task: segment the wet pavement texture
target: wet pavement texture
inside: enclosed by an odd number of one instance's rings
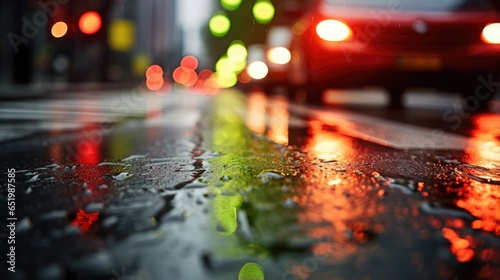
[[[450,107],[389,111],[375,107],[341,106],[312,107],[291,102],[284,96],[269,97],[260,92],[241,93],[230,91],[214,96],[193,95],[181,92],[163,96],[134,93],[115,93],[43,102],[2,102],[0,109],[0,151],[3,180],[0,184],[1,221],[7,221],[8,169],[15,168],[15,212],[16,222],[15,273],[9,272],[5,260],[0,266],[2,279],[424,279],[500,279],[500,115],[496,113],[474,114],[450,121],[442,116]],[[3,226],[0,246],[3,258],[8,254],[8,230]]]

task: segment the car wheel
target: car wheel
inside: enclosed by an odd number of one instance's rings
[[[494,94],[484,95],[476,94],[475,89],[476,91],[476,85],[470,85],[465,87],[461,92],[462,98],[462,106],[464,111],[469,112],[484,112],[489,110],[489,101],[493,98]]]
[[[403,99],[403,95],[406,89],[397,87],[393,88],[388,88],[387,90],[389,94],[389,102],[388,107],[391,109],[400,109],[404,108]]]
[[[318,86],[310,85],[304,89],[305,95],[306,93],[306,97],[305,99],[306,103],[313,105],[322,105],[323,103],[323,98],[324,88]]]
[[[486,98],[480,99],[476,96],[472,90],[468,90],[466,91],[462,91],[462,107],[465,112],[473,113],[474,112],[485,112],[489,110],[489,105],[490,101],[493,97],[493,95],[492,94]]]

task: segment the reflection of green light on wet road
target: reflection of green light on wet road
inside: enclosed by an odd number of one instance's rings
[[[248,256],[257,256],[263,260],[269,254],[269,250],[289,239],[298,235],[299,231],[291,228],[296,218],[296,209],[285,206],[283,202],[287,200],[296,193],[295,186],[295,179],[300,177],[291,177],[296,173],[295,166],[297,159],[287,152],[288,148],[264,138],[255,136],[246,126],[245,120],[246,110],[245,98],[234,90],[227,90],[214,98],[212,118],[206,119],[207,126],[213,129],[207,131],[204,137],[209,145],[206,149],[217,153],[221,155],[209,160],[210,174],[207,179],[209,198],[209,208],[211,226],[221,242],[219,247],[213,253],[223,258],[235,259]],[[251,264],[242,268],[238,279],[264,279],[264,274],[257,264]],[[274,177],[267,173],[274,172],[284,176]],[[263,180],[262,174],[268,174],[269,178]],[[284,191],[284,184],[289,187]]]
[[[225,15],[221,13],[217,13],[210,19],[209,24],[209,28],[212,34],[217,37],[222,37],[226,35],[230,28],[231,24],[229,18]]]
[[[238,280],[263,280],[265,279],[264,275],[264,271],[262,267],[258,264],[254,263],[246,263],[241,269],[238,276]]]
[[[254,5],[252,10],[254,17],[256,21],[262,24],[266,24],[270,22],[273,18],[275,13],[275,9],[271,1],[267,0],[258,0]]]
[[[241,196],[237,194],[232,196],[228,196],[220,195],[214,198],[214,204],[213,208],[215,223],[217,230],[220,234],[227,235],[231,234],[235,232],[237,228],[237,208],[239,208],[242,202]]]

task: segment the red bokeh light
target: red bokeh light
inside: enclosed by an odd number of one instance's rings
[[[79,22],[79,27],[82,32],[86,34],[93,34],[99,31],[102,25],[102,20],[99,14],[95,11],[87,11],[80,17]]]
[[[189,55],[187,56],[186,56],[182,59],[180,64],[182,68],[183,68],[186,70],[195,70],[198,66],[198,60],[193,56]]]
[[[149,80],[150,79],[146,80],[146,85],[148,89],[152,91],[156,91],[160,90],[163,86],[164,85],[164,81],[165,80],[161,79],[157,81]]]
[[[161,66],[155,64],[148,67],[145,74],[146,75],[146,79],[151,81],[153,82],[157,82],[161,80],[163,80],[163,70],[161,67]]]

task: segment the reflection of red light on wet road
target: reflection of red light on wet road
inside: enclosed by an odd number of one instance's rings
[[[99,145],[90,140],[81,140],[77,145],[78,159],[81,164],[86,165],[94,165],[98,163],[99,163],[100,159],[99,149]]]
[[[469,157],[468,163],[479,165],[489,168],[494,166],[494,162],[498,163],[500,159],[500,115],[477,115],[474,120],[474,128],[471,133],[472,139],[470,142],[471,146],[465,150]]]
[[[308,122],[309,128],[309,133],[311,136],[306,147],[306,151],[315,157],[324,160],[344,160],[351,156],[353,151],[350,138],[344,136],[332,131],[328,131],[324,126],[322,122],[313,120]]]
[[[288,100],[284,97],[278,97],[274,99],[270,109],[270,119],[268,135],[270,139],[277,143],[286,145],[288,142],[289,117],[288,106]]]
[[[489,168],[494,167],[494,163],[498,164],[500,159],[500,115],[487,114],[476,116],[473,122],[475,127],[471,132],[472,138],[470,142],[470,147],[466,149],[466,151],[469,157],[468,163],[479,165]]]
[[[83,210],[84,209],[79,209],[76,215],[76,217],[71,223],[72,226],[79,227],[81,228],[82,232],[88,232],[93,223],[94,223],[98,220],[99,216],[99,212],[93,213],[88,213]]]
[[[466,157],[463,161],[478,167],[469,166],[463,169],[465,173],[469,173],[480,178],[484,179],[483,182],[475,179],[471,179],[469,184],[465,185],[462,191],[464,195],[462,198],[456,201],[456,205],[472,214],[477,219],[471,223],[471,227],[475,229],[490,232],[496,235],[500,235],[500,205],[498,201],[500,198],[499,185],[487,183],[489,178],[492,181],[498,181],[500,177],[500,116],[493,114],[483,114],[475,116],[473,121],[474,127],[471,133],[472,137],[470,145],[466,150]]]
[[[474,251],[470,247],[470,241],[466,239],[459,237],[457,233],[453,230],[445,227],[441,230],[443,235],[451,244],[450,251],[455,255],[456,259],[460,262],[467,262],[471,260],[474,256]]]
[[[266,104],[266,97],[264,93],[259,91],[254,91],[249,93],[248,99],[246,123],[250,130],[251,130],[257,134],[262,134],[265,132]]]
[[[311,249],[315,255],[324,257],[329,260],[341,262],[356,252],[359,244],[364,244],[371,240],[373,232],[377,233],[383,231],[382,226],[369,222],[375,217],[384,213],[385,209],[383,205],[366,195],[369,186],[362,185],[357,177],[349,176],[343,173],[329,172],[318,162],[322,160],[335,160],[335,163],[324,163],[337,166],[341,169],[340,164],[354,153],[351,139],[336,132],[319,121],[311,120],[308,124],[308,137],[305,144],[305,151],[312,161],[316,162],[303,172],[310,184],[301,189],[301,194],[296,197],[296,201],[303,210],[298,214],[299,224],[306,226],[316,225],[308,229],[308,234],[311,238],[325,240],[314,245]],[[349,192],[349,197],[343,194]]]

